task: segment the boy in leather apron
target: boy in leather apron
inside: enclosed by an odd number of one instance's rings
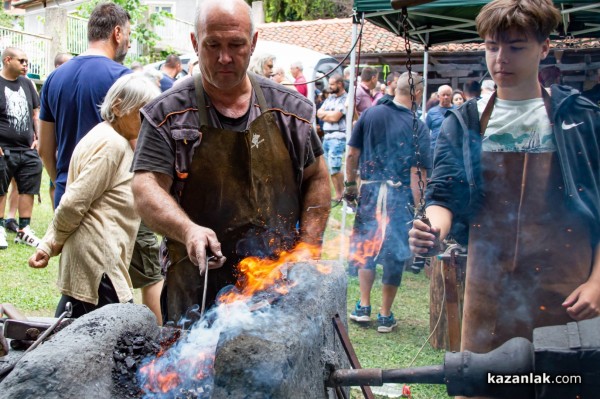
[[[571,87],[553,85],[548,95],[537,80],[539,63],[550,51],[548,36],[558,25],[560,14],[549,0],[496,0],[483,7],[477,19],[478,32],[485,41],[487,67],[498,88],[490,99],[471,100],[449,114],[443,124],[435,154],[433,174],[427,188],[427,214],[433,228],[416,219],[409,234],[410,249],[416,254],[424,253],[435,241],[434,232],[439,232],[442,240],[450,233],[458,240],[469,244],[462,330],[462,349],[484,354],[517,335],[531,340],[533,328],[595,317],[600,314],[600,181],[599,170],[600,144],[597,138],[600,121],[600,110]]]

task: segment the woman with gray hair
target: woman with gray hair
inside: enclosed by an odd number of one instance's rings
[[[73,304],[73,317],[79,317],[109,303],[132,302],[132,285],[128,270],[140,218],[134,211],[131,184],[133,175],[130,171],[133,157],[133,152],[130,141],[137,139],[141,123],[139,109],[160,93],[158,87],[141,74],[129,74],[118,79],[109,90],[101,107],[101,115],[104,121],[93,128],[76,146],[70,162],[66,190],[45,235],[34,254],[29,258],[29,266],[36,268],[46,268],[51,256],[61,255],[59,263],[58,287],[62,295],[56,311],[57,316],[63,312],[68,301]]]
[[[250,63],[249,68],[250,71],[270,79],[273,74],[273,68],[276,58],[274,55],[267,53],[262,53],[253,56]]]

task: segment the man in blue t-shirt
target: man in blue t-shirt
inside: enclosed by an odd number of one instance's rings
[[[117,79],[131,71],[121,64],[125,57],[130,46],[130,16],[124,9],[113,3],[103,3],[96,7],[90,17],[88,24],[88,47],[87,51],[69,61],[51,73],[43,87],[41,98],[39,152],[51,180],[56,186],[54,205],[57,207],[65,190],[69,165],[72,153],[76,145],[94,126],[102,121],[99,108],[108,90]]]
[[[454,108],[452,101],[452,93],[453,91],[451,87],[447,85],[441,85],[438,89],[439,104],[428,111],[425,122],[430,131],[431,139],[431,154],[433,155],[436,143],[441,127],[443,121],[444,121],[447,110]]]
[[[409,222],[413,217],[406,205],[420,203],[419,190],[413,188],[418,186],[417,161],[413,134],[413,121],[416,116],[410,111],[412,106],[408,71],[399,76],[394,101],[368,108],[361,116],[354,127],[348,146],[346,162],[346,176],[344,198],[351,203],[358,198],[358,206],[350,243],[349,269],[358,268],[360,298],[350,316],[351,320],[361,323],[369,322],[371,314],[371,290],[374,284],[376,265],[380,263],[383,267],[382,305],[378,317],[378,332],[390,333],[397,324],[391,308],[400,284],[405,263],[411,259],[408,238]],[[422,180],[426,180],[425,169],[431,169],[429,131],[421,121],[417,120],[418,145],[421,155]],[[413,72],[413,80],[415,84],[415,101],[420,104],[423,94],[423,79]],[[360,197],[357,182],[359,169],[361,178]]]

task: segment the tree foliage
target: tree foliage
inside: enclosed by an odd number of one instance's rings
[[[142,46],[145,55],[152,51],[160,38],[155,32],[153,28],[157,26],[163,26],[165,23],[165,19],[173,18],[173,15],[165,11],[155,12],[150,12],[148,5],[142,4],[140,0],[113,0],[113,2],[124,8],[131,15],[132,33],[132,38],[137,40],[138,44]],[[84,18],[88,18],[97,4],[105,0],[91,0],[93,1],[83,3],[77,8],[78,15]]]
[[[23,26],[22,25],[23,21],[23,17],[21,16],[16,18],[6,13],[2,7],[0,7],[0,26],[10,28],[15,28],[15,22],[19,25]]]
[[[272,22],[308,20],[336,18],[342,18],[350,16],[352,12],[352,0],[264,0],[263,5],[265,13],[265,22]],[[252,0],[247,0],[250,5]]]

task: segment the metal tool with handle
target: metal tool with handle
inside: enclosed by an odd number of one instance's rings
[[[208,276],[209,264],[210,260],[216,259],[216,257],[214,256],[208,256],[206,259],[206,266],[204,274],[204,282],[203,293],[201,309],[200,318],[204,317],[205,309],[207,292]]]
[[[72,314],[72,304],[68,301],[65,306],[65,310],[53,324],[41,334],[31,346],[24,352],[22,356],[17,359],[14,363],[6,367],[0,371],[0,379],[2,379],[12,371],[17,363],[22,359],[22,357],[33,350],[43,342],[55,329],[63,320],[65,318],[69,318]]]

